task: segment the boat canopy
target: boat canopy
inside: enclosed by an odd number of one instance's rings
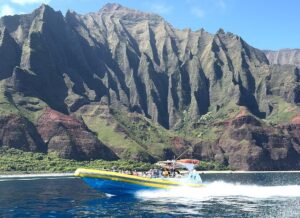
[[[160,161],[156,163],[158,165],[163,168],[174,169],[182,169],[182,168],[186,169],[190,171],[194,169],[195,165],[199,164],[200,162],[199,160],[193,159],[182,159],[180,160],[174,160]]]

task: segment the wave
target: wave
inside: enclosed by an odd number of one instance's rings
[[[215,198],[234,197],[244,197],[249,198],[262,199],[278,197],[300,197],[300,185],[272,186],[245,185],[237,183],[229,183],[222,181],[217,181],[211,183],[205,184],[205,187],[199,188],[181,187],[167,190],[151,191],[145,191],[137,193],[137,197],[141,198],[158,200],[171,199],[189,200],[193,200],[202,201]]]

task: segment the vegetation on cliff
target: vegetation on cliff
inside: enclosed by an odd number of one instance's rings
[[[41,172],[74,172],[77,168],[81,167],[110,170],[114,167],[120,170],[132,170],[145,171],[153,168],[153,164],[143,162],[139,162],[128,160],[109,161],[101,160],[79,161],[64,159],[60,158],[56,153],[44,154],[42,153],[26,152],[16,149],[4,147],[0,149],[0,173],[5,173],[22,172],[26,173]]]
[[[202,160],[218,162],[233,169],[255,170],[266,169],[300,169],[300,71],[298,65],[277,65],[268,60],[264,52],[249,45],[240,37],[221,29],[214,34],[208,33],[203,29],[196,31],[176,29],[160,16],[130,9],[117,4],[107,4],[99,11],[82,15],[68,11],[65,16],[45,4],[28,14],[0,17],[0,146],[7,146],[25,151],[48,153],[56,153],[60,158],[87,161],[98,159],[111,160],[128,160],[154,162],[158,160],[171,159],[185,152],[184,157],[192,157]],[[298,60],[298,55],[295,59],[288,55],[290,60]]]
[[[56,153],[45,154],[41,153],[25,152],[14,148],[2,147],[0,150],[0,174],[22,173],[61,172],[73,172],[80,167],[97,169],[112,170],[112,168],[119,170],[126,170],[147,171],[152,168],[152,169],[158,167],[153,164],[148,163],[129,160],[107,161],[103,160],[79,161],[64,159],[60,158]],[[218,163],[212,162],[201,162],[196,169],[199,170],[224,170],[228,168]]]

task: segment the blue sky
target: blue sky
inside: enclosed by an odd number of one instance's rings
[[[82,14],[99,10],[102,6],[108,2],[112,2],[119,3],[125,6],[147,12],[153,12],[159,14],[175,27],[180,29],[189,27],[194,30],[202,28],[209,32],[214,33],[221,27],[226,31],[232,32],[240,36],[251,45],[260,49],[270,49],[274,50],[282,48],[300,48],[300,0],[116,0],[112,1],[100,0],[0,0],[0,16],[18,13],[29,13],[36,8],[42,3],[48,4],[56,10],[60,10],[64,13],[70,9]]]

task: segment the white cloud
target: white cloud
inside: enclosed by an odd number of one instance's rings
[[[6,5],[1,6],[0,9],[0,15],[1,17],[7,15],[12,15],[16,13],[14,9],[15,8],[13,8],[10,6],[6,4]]]
[[[12,3],[20,5],[36,4],[40,4],[44,3],[47,4],[52,0],[11,0]]]
[[[152,11],[159,14],[166,14],[172,12],[173,8],[172,6],[162,3],[158,3],[156,4],[157,3],[151,5],[151,11]]]
[[[191,13],[195,16],[201,18],[205,16],[205,14],[204,10],[198,7],[195,7],[191,9]]]

